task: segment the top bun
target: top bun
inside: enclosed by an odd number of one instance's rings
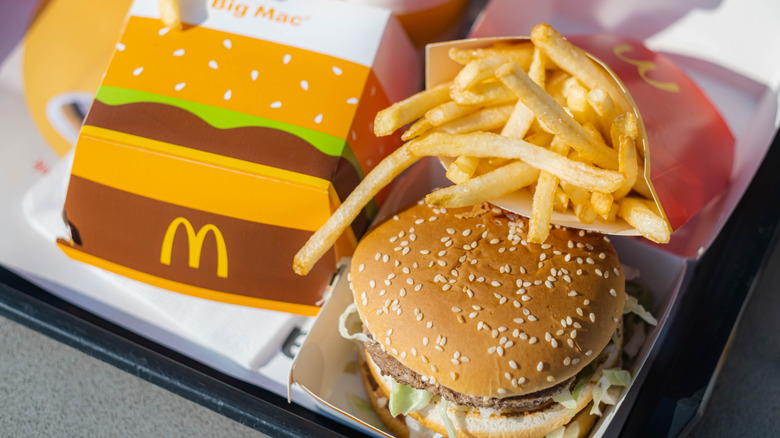
[[[608,343],[621,318],[625,298],[623,273],[616,253],[606,237],[600,234],[558,227],[551,229],[547,241],[541,245],[526,242],[527,219],[487,204],[473,209],[439,209],[420,203],[381,224],[362,239],[353,256],[350,276],[357,309],[366,328],[385,351],[426,380],[472,396],[501,398],[532,393],[555,385],[575,375],[600,353]]]

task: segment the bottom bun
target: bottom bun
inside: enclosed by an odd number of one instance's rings
[[[583,410],[592,403],[592,392],[604,369],[616,366],[620,357],[622,338],[622,330],[618,329],[615,336],[599,357],[600,363],[586,385],[582,389],[573,410],[556,403],[539,410],[514,414],[502,414],[465,406],[448,403],[447,414],[457,432],[458,437],[481,438],[537,438],[542,437],[574,420],[579,424],[579,437],[586,436],[596,419]],[[361,357],[363,363],[361,367],[364,383],[373,407],[387,427],[396,436],[405,438],[410,436],[409,428],[403,415],[393,418],[387,406],[388,395],[394,383],[391,377],[381,375],[381,371],[368,354],[364,353]],[[435,397],[428,406],[408,415],[423,426],[434,432],[447,436],[446,427],[439,410],[440,397]]]

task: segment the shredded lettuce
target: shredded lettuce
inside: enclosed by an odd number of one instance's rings
[[[448,402],[442,398],[439,403],[438,410],[447,431],[448,438],[457,438],[457,433],[451,419],[449,417],[447,412]]]
[[[566,429],[566,426],[564,425],[550,432],[545,435],[545,438],[564,438],[564,434]]]
[[[602,415],[599,405],[603,401],[606,394],[609,389],[614,386],[626,387],[630,384],[631,376],[629,372],[618,368],[604,370],[601,377],[592,392],[593,398],[593,406],[590,412],[593,415]],[[615,400],[610,399],[611,403],[609,404],[614,404]]]
[[[565,388],[564,390],[558,393],[553,396],[553,401],[557,402],[567,408],[572,410],[572,414],[577,405],[576,400],[568,388]]]
[[[585,385],[593,374],[597,366],[597,361],[593,359],[578,375],[577,381],[571,393],[574,400],[578,399],[581,392]]]
[[[400,414],[407,415],[412,412],[425,408],[430,402],[433,395],[428,391],[416,389],[410,386],[395,382],[390,393],[389,398],[388,407],[392,416],[395,417]]]
[[[359,341],[362,342],[369,342],[372,340],[362,332],[362,325],[353,323],[350,327],[347,326],[349,317],[357,314],[357,306],[352,302],[342,313],[339,317],[339,334],[346,339]]]
[[[626,301],[625,299],[623,314],[634,313],[637,315],[649,324],[653,325],[657,325],[657,320],[638,302],[637,298],[630,295],[626,294]]]

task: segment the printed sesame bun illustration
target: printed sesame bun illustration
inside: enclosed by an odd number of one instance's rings
[[[566,425],[593,400],[592,391],[604,370],[617,365],[622,341],[621,322],[625,298],[624,277],[614,249],[603,235],[560,227],[551,229],[550,238],[543,246],[526,242],[527,219],[487,204],[475,209],[437,209],[421,203],[384,222],[363,238],[354,255],[350,275],[356,310],[363,325],[365,383],[375,409],[380,410],[392,429],[403,437],[410,423],[403,414],[435,432],[452,436],[486,437],[509,436],[538,437]]]
[[[387,92],[374,68],[349,57],[264,39],[241,30],[234,18],[214,10],[205,22],[189,23],[185,13],[181,29],[168,28],[159,17],[156,1],[134,2],[106,72],[79,135],[64,212],[73,239],[60,239],[57,244],[69,256],[159,287],[209,299],[315,316],[338,260],[350,255],[381,202],[381,194],[364,207],[312,278],[297,277],[290,268],[294,251],[324,222],[372,168],[401,143],[399,138],[378,140],[370,132],[373,115],[388,103]]]

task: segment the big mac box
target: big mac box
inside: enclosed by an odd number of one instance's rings
[[[314,316],[339,258],[349,255],[383,198],[379,194],[363,211],[314,273],[304,278],[291,272],[292,255],[335,209],[370,169],[400,144],[399,138],[376,139],[371,132],[376,111],[420,88],[419,63],[415,50],[390,11],[333,1],[292,0],[283,2],[247,1],[181,2],[181,28],[168,28],[162,21],[157,0],[136,0],[130,8],[123,31],[78,138],[64,213],[71,236],[57,241],[60,248],[70,257],[161,288],[205,298]]]

